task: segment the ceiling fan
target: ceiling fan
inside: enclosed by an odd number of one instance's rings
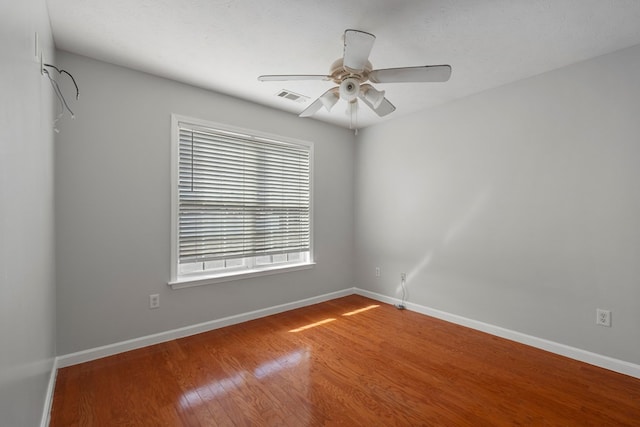
[[[343,58],[338,59],[332,64],[329,75],[262,75],[258,77],[258,81],[278,81],[315,80],[332,81],[339,86],[329,89],[298,115],[302,117],[312,116],[324,106],[329,112],[340,98],[348,103],[347,113],[351,115],[351,128],[353,128],[354,117],[357,112],[357,101],[360,100],[375,112],[378,116],[383,117],[395,111],[395,106],[385,98],[385,91],[379,91],[367,82],[376,83],[442,82],[449,80],[451,73],[451,65],[439,65],[380,69],[374,70],[368,59],[375,40],[375,35],[362,31],[349,29],[344,32],[344,49]]]

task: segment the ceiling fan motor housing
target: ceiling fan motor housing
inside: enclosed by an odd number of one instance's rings
[[[339,93],[340,91],[340,98],[341,98],[349,102],[356,100],[359,94],[360,88],[360,81],[356,78],[345,78],[340,84]]]

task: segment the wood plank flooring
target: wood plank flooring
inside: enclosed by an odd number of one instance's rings
[[[50,426],[391,426],[640,426],[640,380],[405,310],[354,295],[320,304],[58,370]]]

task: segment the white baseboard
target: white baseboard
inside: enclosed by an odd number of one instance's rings
[[[55,375],[57,369],[176,339],[240,323],[353,294],[361,295],[379,301],[391,304],[401,303],[399,299],[355,287],[310,298],[227,317],[108,345],[60,356],[56,358],[49,386],[52,397]],[[410,302],[404,302],[407,309],[514,341],[597,366],[634,377],[640,379],[640,365],[635,364],[584,350],[460,316]]]
[[[60,356],[57,359],[57,367],[61,368],[74,365],[144,347],[224,327],[299,308],[354,294],[354,288],[348,288],[343,290],[301,300],[240,314],[163,332],[99,347]]]
[[[497,326],[460,316],[410,302],[403,303],[407,309],[413,311],[477,330],[524,344],[603,368],[640,379],[640,365],[602,355],[566,345],[529,335]],[[379,301],[391,304],[399,304],[402,300],[359,288],[354,288],[354,293]]]
[[[51,408],[52,408],[53,398],[58,368],[58,359],[56,356],[53,360],[51,371],[47,388],[43,407],[43,411],[40,424],[40,427],[49,427]]]

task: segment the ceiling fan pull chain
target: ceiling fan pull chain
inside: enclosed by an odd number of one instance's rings
[[[358,131],[358,105],[357,101],[354,101],[353,103],[353,107],[352,107],[355,111],[354,110],[355,122],[355,135],[357,135]]]
[[[353,100],[355,101],[353,101],[349,103],[350,123],[350,129],[354,129],[354,132],[356,136],[358,132],[357,117],[357,101]]]
[[[351,102],[349,103],[350,115],[350,129],[354,129],[353,122],[354,122],[354,118],[353,103]]]

